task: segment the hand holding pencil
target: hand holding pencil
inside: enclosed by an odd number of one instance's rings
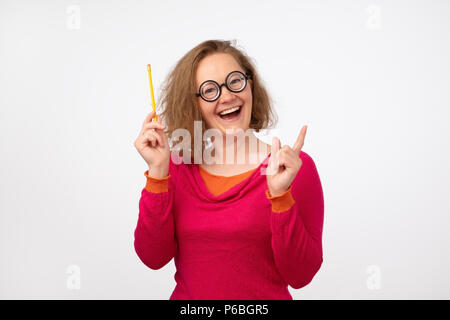
[[[149,79],[153,110],[149,113],[145,119],[140,133],[134,144],[140,154],[149,166],[149,175],[156,178],[162,178],[168,175],[170,156],[170,149],[168,139],[164,131],[165,127],[161,122],[161,118],[156,116],[156,111],[153,91],[153,87],[151,78],[150,65],[148,65]],[[151,121],[153,117],[155,121]]]

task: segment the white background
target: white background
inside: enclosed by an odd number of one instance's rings
[[[151,109],[146,64],[151,63],[156,99],[163,80],[175,63],[191,48],[207,39],[234,39],[252,57],[273,99],[280,119],[277,129],[269,133],[280,137],[282,143],[293,143],[302,125],[309,125],[304,149],[315,161],[324,188],[325,216],[323,237],[324,263],[312,282],[304,288],[290,291],[295,299],[450,299],[450,202],[449,137],[450,99],[450,1],[153,1],[0,1],[0,141],[1,145],[0,236],[0,299],[168,299],[175,285],[173,260],[159,271],[148,269],[135,254],[133,244],[140,194],[145,185],[146,164],[133,145],[145,117]]]

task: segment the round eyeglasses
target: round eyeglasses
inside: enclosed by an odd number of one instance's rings
[[[247,84],[247,80],[250,78],[250,74],[244,74],[239,71],[232,71],[226,78],[226,82],[219,85],[216,81],[212,80],[208,80],[204,82],[200,85],[199,91],[195,96],[199,97],[208,102],[212,102],[216,100],[220,97],[221,93],[222,86],[226,86],[229,91],[236,93],[240,92],[245,89]]]

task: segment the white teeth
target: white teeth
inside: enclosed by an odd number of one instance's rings
[[[225,110],[218,114],[222,115],[225,115],[235,111],[239,109],[241,107],[236,107],[229,109]]]

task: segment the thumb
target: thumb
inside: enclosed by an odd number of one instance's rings
[[[272,139],[271,154],[269,159],[269,163],[267,168],[266,175],[273,175],[277,173],[278,171],[278,152],[280,148],[280,141],[277,137],[273,137]]]
[[[281,143],[279,139],[277,137],[273,137],[272,140],[271,152],[271,156],[276,156],[280,148]]]

